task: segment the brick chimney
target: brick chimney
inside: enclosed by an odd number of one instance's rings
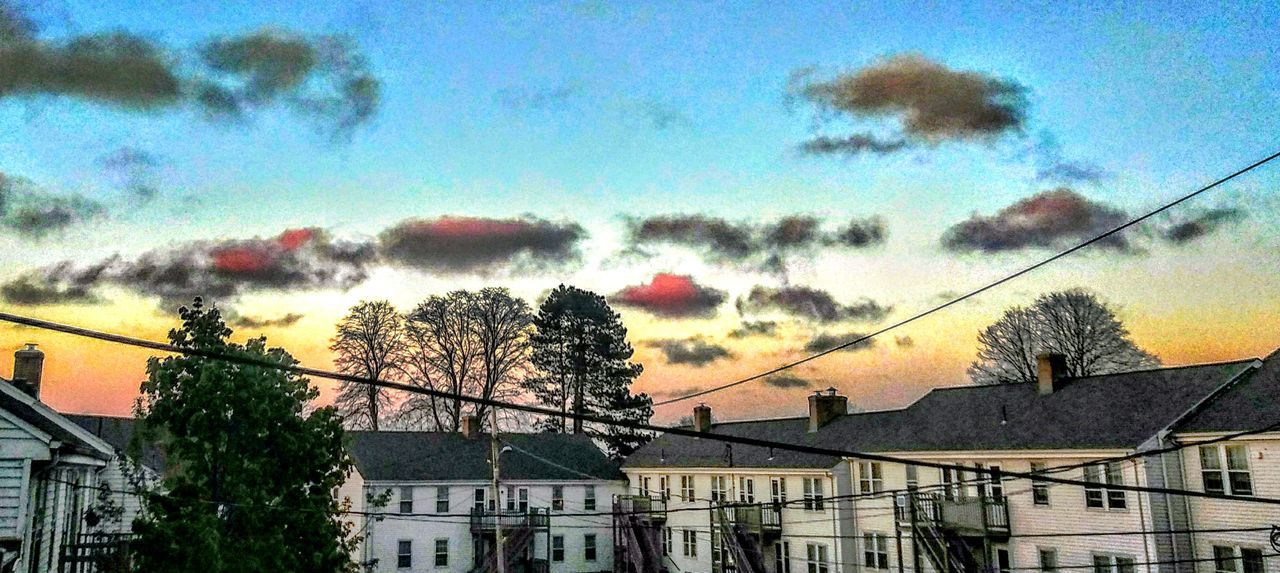
[[[809,432],[815,432],[833,420],[846,414],[848,410],[848,398],[838,394],[834,387],[830,387],[824,392],[820,390],[809,396]]]
[[[479,417],[475,415],[464,415],[461,420],[461,432],[464,437],[468,439],[473,439],[479,436],[481,430],[481,426]]]
[[[709,431],[712,425],[712,411],[710,407],[705,404],[700,404],[693,409],[693,427],[696,432],[705,432]]]
[[[38,400],[42,376],[44,357],[44,353],[36,348],[36,343],[27,343],[26,347],[16,351],[15,355],[12,380],[15,386]]]
[[[1039,394],[1044,395],[1051,394],[1060,388],[1060,381],[1066,377],[1067,371],[1066,359],[1065,355],[1057,353],[1042,353],[1037,356],[1037,377]]]

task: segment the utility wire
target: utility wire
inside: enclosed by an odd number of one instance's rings
[[[733,435],[697,431],[682,427],[665,427],[644,423],[609,419],[605,417],[467,395],[367,377],[328,371],[266,359],[248,354],[230,354],[202,348],[184,347],[93,330],[0,311],[0,321],[8,322],[115,343],[263,368],[285,371],[307,376],[363,384],[465,402],[489,407],[512,410],[546,416],[566,418],[637,430],[665,433],[733,444],[791,451],[813,455],[903,464],[913,466],[964,471],[992,476],[1027,479],[1086,487],[1099,487],[1097,483],[1038,473],[973,467],[964,465],[903,458],[897,456],[810,445],[787,443]],[[1223,494],[1172,488],[1121,484],[1103,484],[1105,489],[1175,495],[1234,501],[1280,505],[1280,498]]]
[[[707,395],[767,377],[871,339],[957,304],[1011,281],[1110,237],[1259,167],[1279,157],[1280,152],[1276,152],[1192,192],[1058,253],[953,299],[872,332],[836,346],[762,372],[728,383],[653,403],[654,408]]]

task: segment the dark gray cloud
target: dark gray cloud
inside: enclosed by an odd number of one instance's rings
[[[757,253],[759,248],[756,239],[754,226],[744,223],[735,223],[719,218],[702,215],[678,215],[662,215],[639,219],[628,220],[630,242],[635,246],[650,244],[663,244],[687,247],[701,250],[716,257],[740,260]]]
[[[814,80],[811,75],[802,77],[796,88],[797,94],[827,112],[858,117],[893,118],[898,121],[902,135],[900,139],[885,140],[866,133],[843,137],[814,139],[804,146],[807,151],[818,153],[890,152],[905,148],[907,143],[936,143],[948,140],[988,139],[1010,132],[1018,131],[1024,126],[1026,107],[1025,88],[1016,82],[977,72],[954,70],[922,56],[909,54],[889,57],[865,68],[826,80]]]
[[[1031,196],[1002,209],[993,216],[974,215],[969,219],[953,226],[943,234],[942,243],[946,249],[961,252],[979,251],[988,253],[1029,248],[1050,248],[1091,238],[1124,222],[1129,218],[1123,211],[1091,200],[1068,188],[1058,188]],[[1117,250],[1130,250],[1130,245],[1122,235],[1114,235],[1097,245]]]
[[[702,285],[696,282],[691,276],[661,273],[654,276],[648,284],[633,285],[625,288],[609,297],[610,301],[619,306],[638,308],[659,316],[673,318],[703,318],[713,316],[728,296],[724,291]]]
[[[766,336],[770,337],[775,336],[778,327],[778,323],[774,321],[743,321],[739,327],[729,332],[728,335],[731,338],[744,338],[752,336]]]
[[[304,315],[297,313],[289,313],[275,318],[264,318],[240,315],[230,320],[232,326],[243,328],[255,329],[285,327],[292,326],[304,318]]]
[[[854,321],[877,322],[884,319],[892,310],[892,306],[885,306],[873,300],[865,298],[853,304],[842,304],[826,291],[803,286],[791,286],[775,287],[754,286],[748,294],[738,299],[736,305],[738,312],[743,315],[776,312],[780,312],[799,318],[822,323],[845,321]]]
[[[686,365],[696,367],[704,367],[719,359],[732,357],[733,355],[727,348],[698,338],[690,338],[686,339],[663,339],[646,341],[647,346],[661,350],[667,362],[671,364]]]
[[[1036,173],[1036,181],[1052,181],[1069,184],[1076,183],[1094,183],[1105,179],[1107,174],[1102,168],[1088,163],[1076,161],[1059,160],[1038,169]]]
[[[21,306],[32,306],[74,303],[79,304],[89,304],[101,302],[100,298],[90,290],[92,285],[60,284],[46,282],[39,274],[28,274],[16,278],[0,286],[0,298],[8,303]]]
[[[840,228],[834,236],[835,242],[845,246],[857,248],[881,244],[885,241],[887,234],[886,226],[882,218],[878,217],[860,218],[853,219],[845,226]]]
[[[26,238],[37,239],[83,224],[104,214],[106,210],[102,203],[77,195],[57,195],[45,192],[25,178],[13,177],[0,173],[0,228],[6,229]]]
[[[67,262],[31,273],[11,283],[16,287],[20,281],[35,284],[50,292],[95,294],[96,288],[107,285],[162,299],[167,302],[185,302],[196,296],[220,300],[234,298],[249,292],[273,291],[277,292],[329,288],[349,288],[366,279],[368,266],[376,260],[376,248],[369,243],[334,240],[318,228],[290,229],[275,237],[238,240],[197,241],[173,247],[149,251],[133,259],[114,256],[89,266],[78,266]]]
[[[854,332],[845,333],[821,333],[816,335],[807,342],[804,347],[805,352],[814,353],[826,351],[862,337],[866,333]],[[868,339],[853,345],[845,347],[839,351],[854,352],[862,350],[867,350],[875,346],[875,339]]]
[[[486,273],[496,267],[523,264],[559,266],[578,260],[578,243],[586,237],[586,232],[579,224],[568,222],[553,222],[531,217],[500,219],[465,217],[441,217],[434,219],[410,219],[402,221],[380,234],[380,249],[384,258],[393,263],[413,268],[450,273]]]
[[[1180,245],[1188,243],[1214,232],[1223,226],[1243,220],[1247,214],[1241,209],[1229,207],[1210,209],[1176,221],[1160,231],[1160,236],[1168,242]]]
[[[808,388],[814,386],[813,382],[791,374],[785,373],[770,376],[763,379],[764,384],[777,388],[785,389]]]
[[[344,134],[371,118],[379,105],[380,84],[372,74],[362,54],[343,36],[304,37],[287,31],[268,30],[245,35],[215,38],[198,49],[196,59],[184,61],[184,51],[166,46],[154,39],[123,31],[74,36],[65,40],[43,39],[33,21],[11,2],[0,0],[0,77],[0,99],[13,96],[73,98],[125,110],[141,112],[172,110],[191,105],[219,118],[244,119],[249,112],[271,106],[283,106],[332,128],[335,134]]]
[[[824,229],[824,220],[810,215],[794,214],[761,223],[734,221],[698,214],[672,214],[627,219],[627,244],[630,252],[644,252],[646,247],[659,246],[681,247],[693,250],[709,262],[741,264],[754,262],[759,268],[774,269],[782,265],[788,256],[825,247],[860,248],[882,243],[887,235],[883,220],[877,217],[851,219],[847,225],[833,230]]]

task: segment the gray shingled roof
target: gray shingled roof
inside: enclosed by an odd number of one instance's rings
[[[29,397],[15,395],[22,391],[13,388],[10,381],[0,378],[0,384],[11,385],[6,388],[14,392],[0,392],[0,408],[5,410],[50,435],[54,438],[82,453],[98,456],[102,456],[98,449],[102,446],[88,443],[50,417],[61,414],[41,402],[39,406],[34,405]]]
[[[712,432],[870,452],[1065,449],[1129,449],[1138,446],[1255,362],[1251,359],[1230,362],[1148,370],[1066,380],[1053,394],[1041,395],[1035,383],[969,386],[935,389],[904,409],[846,415],[833,421],[814,435],[807,433],[807,418],[716,424]],[[627,461],[624,467],[728,467],[724,444],[695,438],[667,435],[643,447]],[[772,460],[760,448],[734,447],[734,467],[831,467],[835,461],[827,457],[775,452]]]
[[[135,453],[141,452],[140,462],[146,467],[162,474],[166,467],[166,457],[163,451],[158,445],[151,443],[134,443],[134,436],[140,424],[134,418],[84,414],[63,414],[66,418],[95,435],[112,446],[121,455],[136,459]]]
[[[1262,368],[1249,374],[1230,390],[1176,427],[1175,432],[1235,432],[1253,430],[1269,426],[1280,422],[1280,349],[1265,358]]]
[[[490,439],[488,433],[469,439],[456,432],[366,431],[350,431],[348,435],[350,439],[350,451],[362,476],[367,480],[388,481],[443,481],[488,480],[492,475],[489,463]],[[500,434],[500,439],[518,448],[502,455],[501,475],[505,480],[587,480],[581,473],[607,480],[625,479],[617,464],[611,460],[586,435],[540,433],[536,434]],[[517,450],[523,450],[541,458],[552,461],[554,466]]]

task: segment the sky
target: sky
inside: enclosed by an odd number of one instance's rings
[[[645,371],[635,386],[660,400],[744,377],[939,304],[1280,150],[1280,8],[1266,1],[1170,8],[1166,3],[928,3],[296,2],[0,0],[0,304],[7,311],[158,340],[177,324],[176,307],[201,294],[229,314],[238,339],[263,334],[312,367],[331,368],[334,324],[355,302],[385,298],[404,311],[434,293],[501,285],[533,304],[562,282],[601,293],[620,311]],[[1136,343],[1172,365],[1263,355],[1280,346],[1279,164],[1260,168],[1119,236],[983,295],[878,338],[869,346],[830,355],[779,376],[701,398],[723,419],[802,414],[807,392],[834,386],[866,410],[902,406],[934,387],[966,384],[980,329],[1045,292],[1089,288],[1118,311]],[[0,349],[38,342],[47,355],[43,399],[64,411],[127,415],[144,375],[146,353],[14,326],[0,326]],[[655,421],[675,421],[695,403],[658,407]]]

